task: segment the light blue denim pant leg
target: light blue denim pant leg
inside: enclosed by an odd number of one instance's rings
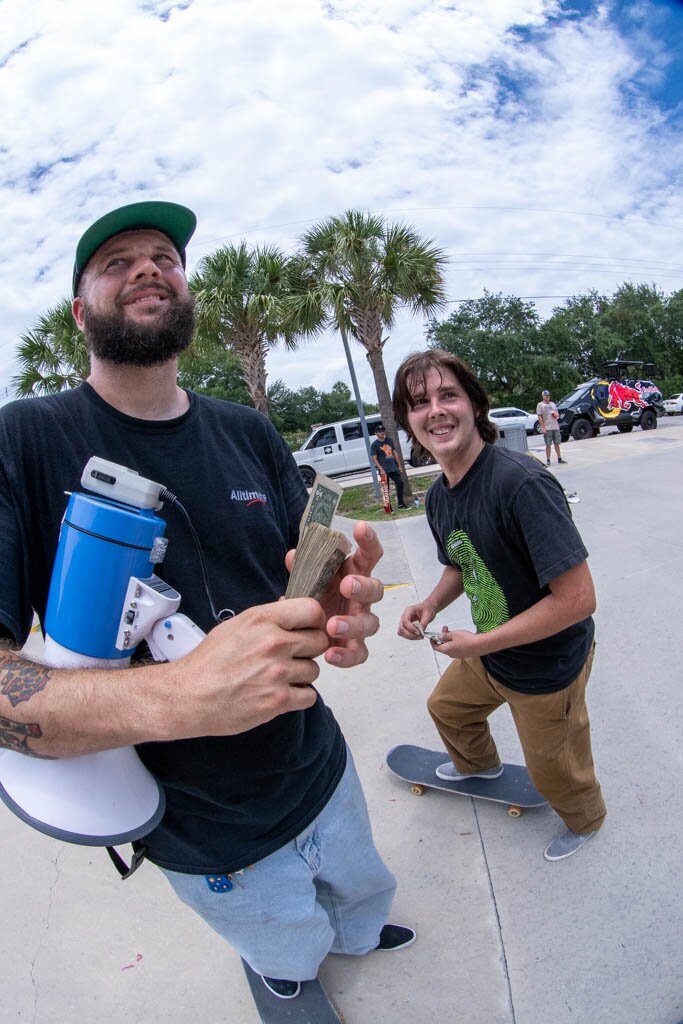
[[[329,952],[362,955],[375,948],[390,910],[396,887],[395,879],[383,862],[374,845],[365,799],[349,750],[347,766],[337,788],[321,813],[296,839],[244,871],[231,875],[232,889],[224,892],[212,892],[206,876],[185,874],[162,869],[178,896],[235,948],[257,973],[272,977],[303,981],[315,978],[321,962]]]

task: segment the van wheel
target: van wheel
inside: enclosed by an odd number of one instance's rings
[[[640,426],[642,430],[646,430],[655,429],[657,426],[657,418],[655,413],[651,409],[647,409],[642,414],[640,422]]]
[[[306,487],[312,487],[315,479],[315,472],[309,467],[299,467],[300,474],[304,483]]]
[[[593,428],[587,419],[583,418],[578,418],[573,423],[570,432],[572,437],[577,441],[586,439],[592,436]]]

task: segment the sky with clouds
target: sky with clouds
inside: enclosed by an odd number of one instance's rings
[[[125,0],[95,6],[90,0],[0,0],[0,231],[0,401],[11,384],[19,335],[68,293],[75,244],[91,221],[118,205],[147,198],[173,200],[194,208],[200,224],[188,252],[188,268],[225,242],[274,243],[292,251],[301,233],[328,216],[355,207],[410,224],[448,253],[446,316],[460,299],[479,298],[484,291],[529,297],[544,319],[569,296],[595,288],[610,295],[623,281],[646,282],[669,294],[681,288],[683,209],[683,4],[659,0],[287,0]],[[269,382],[281,377],[292,390],[310,384],[324,390],[350,377],[340,341],[330,334],[292,353],[273,351],[268,358]],[[424,322],[401,313],[384,351],[389,380],[404,355],[424,344]],[[372,378],[361,346],[353,345],[353,358],[363,397],[374,401]]]

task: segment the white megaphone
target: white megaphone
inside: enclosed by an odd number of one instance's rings
[[[169,494],[163,486],[144,479],[128,469],[95,457],[89,460],[82,477],[82,486],[110,497],[71,493],[62,523],[45,618],[45,665],[61,668],[127,668],[136,645],[144,638],[156,660],[176,660],[198,645],[205,635],[188,617],[176,612],[181,600],[178,592],[154,575],[154,565],[162,561],[166,549],[165,522],[154,514]],[[7,750],[0,751],[0,797],[19,818],[39,831],[61,840],[89,846],[113,846],[143,838],[161,821],[165,807],[164,792],[130,746],[72,758],[42,759]]]

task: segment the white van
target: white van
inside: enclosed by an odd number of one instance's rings
[[[300,450],[293,453],[306,487],[311,487],[317,471],[332,476],[365,469],[369,470],[369,462],[360,420],[356,418],[323,425],[313,430]],[[404,460],[412,462],[411,444],[406,434],[399,429],[398,438]],[[372,414],[365,418],[371,444],[375,439],[375,427],[382,421],[380,414]]]

